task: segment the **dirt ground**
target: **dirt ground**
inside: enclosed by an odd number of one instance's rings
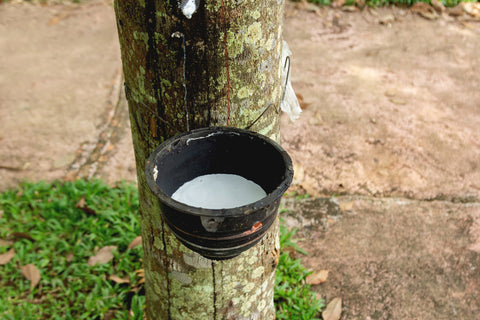
[[[432,21],[402,9],[386,9],[353,13],[326,9],[305,14],[305,10],[287,11],[285,36],[292,48],[292,79],[294,87],[308,105],[300,119],[293,124],[283,117],[283,145],[294,158],[299,188],[318,198],[300,201],[289,199],[286,206],[291,208],[287,221],[293,226],[299,226],[303,246],[311,253],[303,262],[313,270],[330,270],[327,282],[314,287],[327,302],[336,297],[343,298],[343,319],[480,319],[480,202],[480,90],[480,24],[460,21],[447,15]]]
[[[337,296],[343,299],[342,319],[480,319],[480,154],[480,20],[463,10],[425,15],[431,20],[405,9],[395,8],[352,10],[341,8],[317,8],[310,5],[287,3],[284,36],[293,51],[291,77],[295,91],[303,96],[304,115],[293,124],[282,115],[282,143],[293,158],[296,172],[293,191],[311,195],[308,199],[286,198],[283,205],[290,210],[283,216],[291,227],[299,227],[300,244],[311,254],[302,261],[311,270],[329,270],[327,281],[313,287],[327,303]],[[122,95],[121,63],[113,10],[108,1],[95,1],[77,5],[43,5],[0,3],[0,190],[14,186],[23,180],[59,179],[98,176],[112,183],[120,179],[135,180],[135,168],[125,101]]]

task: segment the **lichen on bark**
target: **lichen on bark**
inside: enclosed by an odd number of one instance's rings
[[[177,240],[162,219],[157,198],[149,191],[144,174],[145,162],[151,152],[164,140],[186,130],[213,125],[225,125],[251,129],[279,141],[279,117],[282,86],[280,82],[283,64],[281,60],[283,0],[202,0],[195,13],[188,20],[182,13],[177,0],[115,0],[115,7],[137,169],[146,284],[146,315],[150,319],[272,319],[276,316],[273,301],[274,275],[279,253],[278,240],[278,220],[260,243],[233,259],[222,261],[209,260],[188,249]]]

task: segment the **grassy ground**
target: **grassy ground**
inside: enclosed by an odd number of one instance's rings
[[[113,188],[107,186],[100,181],[79,181],[60,183],[24,183],[17,189],[0,193],[0,289],[0,319],[142,319],[144,296],[141,260],[143,253],[140,245],[136,245],[140,231],[138,216],[138,193],[133,185],[121,184]],[[281,227],[282,252],[277,272],[275,296],[278,319],[314,319],[323,305],[305,283],[305,279],[309,272],[290,253],[297,248],[292,240],[293,232]]]
[[[379,7],[391,5],[406,6],[410,6],[418,2],[423,2],[431,4],[431,0],[345,0],[345,5],[354,5],[358,4],[362,7],[365,5],[372,7]],[[444,6],[449,7],[453,7],[462,2],[478,2],[478,0],[441,0]],[[336,0],[307,0],[309,2],[320,5],[325,6],[331,5]],[[302,1],[300,0],[290,0],[295,2]]]

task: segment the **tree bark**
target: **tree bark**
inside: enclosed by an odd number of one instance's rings
[[[151,152],[164,140],[178,133],[195,128],[217,125],[249,128],[279,141],[279,115],[282,92],[281,75],[283,64],[281,60],[283,13],[284,0],[197,0],[198,7],[189,20],[183,13],[178,2],[170,0],[115,0],[115,7],[134,147],[137,169],[146,284],[146,317],[151,319],[275,319],[273,297],[275,270],[279,257],[278,220],[260,243],[233,259],[222,261],[209,260],[183,246],[170,231],[162,219],[157,199],[148,188],[144,174],[145,162]]]

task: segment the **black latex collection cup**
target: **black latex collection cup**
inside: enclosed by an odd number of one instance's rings
[[[145,168],[146,179],[150,188],[158,198],[164,219],[174,234],[184,245],[207,258],[216,260],[233,258],[259,242],[276,219],[281,198],[291,183],[293,176],[292,162],[286,151],[274,141],[260,134],[246,130],[228,127],[208,127],[187,132],[166,140],[150,155]],[[191,206],[172,199],[172,194],[185,183],[199,176],[208,174],[236,174],[254,182],[264,189],[267,196],[253,203],[234,208],[224,209],[207,209]]]

